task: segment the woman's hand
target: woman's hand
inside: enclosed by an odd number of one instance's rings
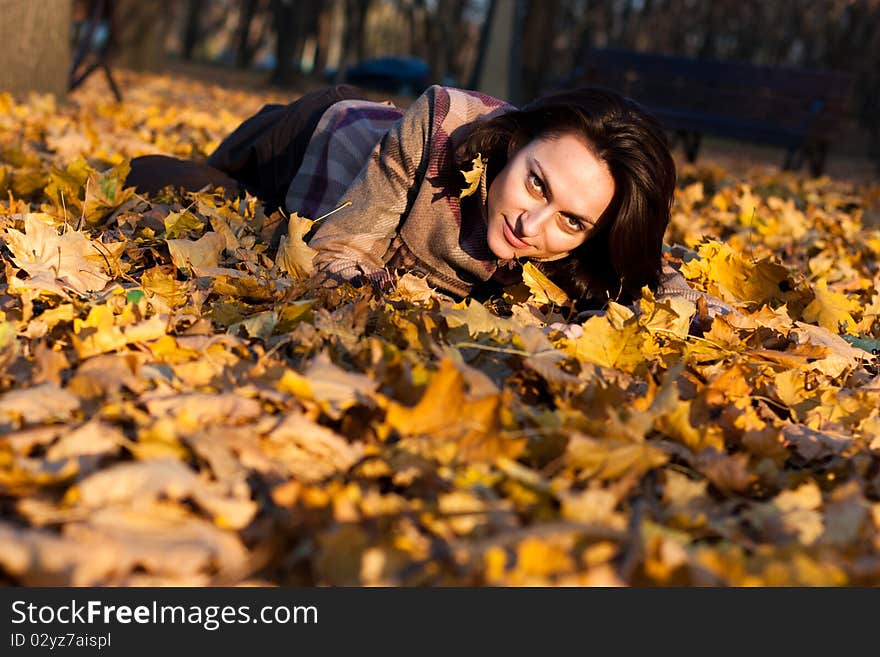
[[[572,323],[554,322],[546,327],[545,331],[549,333],[550,331],[555,330],[559,331],[569,339],[576,339],[582,336],[584,332],[583,328],[580,324]]]
[[[391,272],[383,268],[368,273],[360,272],[351,277],[339,272],[333,272],[322,269],[315,269],[309,278],[309,286],[313,288],[321,287],[334,288],[344,284],[349,284],[355,287],[370,285],[376,292],[386,292],[392,290],[395,284],[395,277]]]

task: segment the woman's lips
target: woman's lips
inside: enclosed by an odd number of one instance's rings
[[[505,220],[504,219],[502,224],[504,237],[509,244],[516,249],[527,249],[530,245],[516,237]]]

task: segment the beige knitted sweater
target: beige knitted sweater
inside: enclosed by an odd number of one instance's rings
[[[376,281],[391,280],[391,271],[400,268],[425,274],[430,285],[457,296],[466,296],[476,284],[486,281],[511,264],[497,259],[488,248],[486,211],[487,185],[484,173],[476,194],[460,199],[462,179],[450,160],[472,124],[514,109],[503,101],[475,92],[433,85],[404,112],[386,104],[355,100],[336,103],[324,113],[307,148],[305,159],[287,194],[287,209],[316,219],[348,201],[352,203],[325,219],[308,244],[318,251],[314,260],[315,268],[340,281],[363,277]],[[694,301],[703,294],[691,288],[675,269],[665,264],[658,296],[681,295]],[[723,303],[707,296],[710,308],[727,309]]]

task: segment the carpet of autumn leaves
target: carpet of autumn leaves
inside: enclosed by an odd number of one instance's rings
[[[3,264],[0,292],[0,583],[29,585],[256,584],[331,585],[836,585],[880,583],[880,384],[876,354],[880,336],[880,232],[861,223],[880,203],[879,188],[768,170],[734,177],[716,167],[683,167],[667,243],[685,245],[668,253],[695,287],[730,302],[739,312],[713,319],[688,301],[656,301],[646,289],[637,311],[611,302],[607,313],[586,319],[580,338],[550,326],[573,319],[565,300],[535,273],[497,299],[454,303],[408,274],[387,295],[356,287],[319,288],[308,278],[307,219],[291,218],[291,235],[276,257],[265,246],[282,215],[266,216],[253,198],[230,202],[215,190],[140,197],[122,186],[130,157],[155,152],[202,159],[243,118],[272,98],[168,77],[124,74],[125,103],[117,106],[97,79],[61,105],[41,96],[20,103],[0,94],[0,224]]]

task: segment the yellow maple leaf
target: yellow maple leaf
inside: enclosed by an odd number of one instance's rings
[[[50,224],[46,215],[30,213],[25,216],[23,232],[10,228],[5,231],[5,241],[13,255],[13,262],[35,279],[49,282],[48,291],[54,291],[56,281],[79,293],[101,290],[109,279],[102,265],[101,251],[83,233],[73,230],[64,230],[60,235],[56,228]]]
[[[468,399],[465,393],[463,377],[451,359],[445,357],[419,402],[414,407],[404,406],[390,399],[385,422],[403,435],[447,433],[458,425],[465,424],[473,431],[487,432],[496,423],[497,395],[489,395],[495,398],[492,403],[486,404],[483,399],[473,400]],[[455,418],[450,417],[450,409],[455,409]]]
[[[712,240],[701,245],[699,249],[699,257],[682,265],[681,272],[687,279],[699,281],[705,285],[708,292],[728,302],[742,302],[765,303],[783,296],[780,284],[788,278],[788,269],[766,258],[751,261],[728,245]]]
[[[683,339],[688,336],[690,325],[690,320],[696,311],[696,306],[685,298],[677,296],[667,298],[657,301],[648,287],[642,289],[642,298],[640,302],[641,314],[639,318],[639,324],[647,328],[649,332],[662,332],[671,334]]]
[[[175,212],[171,212],[165,217],[163,221],[165,228],[165,236],[172,239],[179,238],[181,235],[189,232],[200,233],[204,227],[204,222],[201,218],[186,210],[182,210]]]
[[[741,224],[749,226],[754,222],[760,204],[761,198],[752,193],[750,185],[744,183],[739,190],[739,195],[735,199],[739,207],[738,219]]]
[[[53,169],[50,174],[50,181],[45,190],[46,195],[53,203],[42,207],[45,211],[53,213],[73,225],[83,219],[89,225],[96,225],[109,213],[134,196],[134,188],[124,188],[124,182],[131,168],[126,160],[104,172],[95,171],[82,157],[78,157],[64,169]]]
[[[144,272],[141,277],[141,284],[150,302],[160,311],[167,311],[186,302],[186,295],[184,287],[186,283],[179,282],[173,275],[164,272],[157,267]]]
[[[690,420],[692,404],[692,400],[682,401],[678,400],[672,411],[664,414],[659,417],[656,424],[656,428],[674,440],[683,444],[696,453],[707,448],[713,448],[720,451],[724,449],[724,443],[723,434],[717,426],[694,426]]]
[[[99,354],[117,350],[128,344],[153,340],[164,337],[167,326],[167,317],[156,315],[149,319],[127,326],[121,326],[119,320],[107,304],[92,306],[86,319],[74,318],[73,323],[73,333],[70,337],[78,356],[83,359]]]
[[[637,320],[633,317],[618,328],[613,325],[609,319],[603,316],[593,316],[583,324],[584,334],[574,340],[567,341],[566,352],[580,360],[611,368],[618,368],[632,373],[645,364],[645,357],[642,351],[643,337]]]
[[[856,325],[851,313],[859,310],[860,306],[856,301],[849,299],[846,295],[829,290],[826,279],[820,279],[814,287],[815,298],[804,310],[803,316],[806,321],[817,323],[821,326],[833,332],[851,332],[855,329]]]
[[[516,324],[507,319],[499,317],[491,312],[482,304],[472,299],[468,302],[464,301],[457,303],[450,308],[444,308],[440,311],[450,327],[465,326],[472,338],[484,333],[494,336],[505,337],[518,328]]]
[[[294,213],[289,217],[287,234],[282,236],[279,246],[276,261],[280,269],[290,274],[293,279],[300,279],[307,277],[314,269],[312,260],[316,251],[307,245],[303,239],[315,222]]]
[[[523,268],[523,281],[528,287],[531,293],[531,298],[535,303],[542,304],[546,304],[550,303],[561,306],[569,302],[569,298],[565,292],[553,282],[531,262],[526,262]]]
[[[580,472],[579,476],[583,478],[595,477],[602,480],[612,480],[627,474],[640,475],[665,463],[670,458],[667,454],[653,445],[643,442],[632,443],[628,441],[609,439],[601,440],[580,434],[574,434],[569,440],[564,457],[567,465]]]
[[[509,437],[499,431],[503,409],[510,401],[509,396],[494,393],[478,396],[465,392],[465,379],[451,359],[444,358],[416,406],[403,405],[393,400],[380,397],[379,401],[386,409],[386,419],[380,435],[392,429],[403,437],[408,450],[445,463],[461,460],[483,461],[496,459],[501,456],[516,458],[524,447],[523,440]]]
[[[485,167],[485,162],[479,153],[471,162],[472,166],[469,171],[461,170],[461,173],[465,180],[466,184],[465,188],[460,192],[460,199],[469,196],[475,193],[479,187],[480,183]]]
[[[207,232],[197,240],[177,239],[166,240],[172,260],[177,268],[186,271],[194,267],[203,268],[217,267],[219,263],[219,257],[225,246],[225,240],[221,235],[215,232]]]

